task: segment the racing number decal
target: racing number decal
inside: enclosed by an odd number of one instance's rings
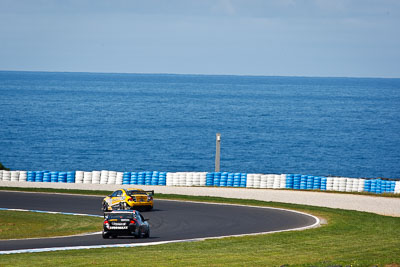
[[[122,197],[116,197],[112,198],[112,204],[114,204],[118,203],[122,201],[124,201],[124,197],[120,196]]]

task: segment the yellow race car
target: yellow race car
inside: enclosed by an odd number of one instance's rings
[[[136,209],[143,208],[147,210],[153,209],[153,199],[154,191],[145,191],[141,189],[131,188],[127,189],[120,189],[115,191],[110,195],[104,198],[102,202],[102,210],[106,212],[106,211],[117,210]]]

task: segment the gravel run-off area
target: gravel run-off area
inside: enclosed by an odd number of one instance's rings
[[[400,217],[400,198],[390,197],[368,196],[352,194],[335,193],[308,191],[284,190],[237,188],[205,187],[156,186],[132,185],[96,184],[55,183],[27,182],[16,182],[0,181],[0,186],[5,187],[21,187],[44,188],[69,189],[92,190],[106,190],[113,191],[120,188],[140,188],[146,190],[154,190],[156,195],[157,193],[168,194],[174,194],[200,196],[211,196],[228,198],[249,199],[287,203],[300,204],[315,206],[361,211],[370,212],[383,215]]]

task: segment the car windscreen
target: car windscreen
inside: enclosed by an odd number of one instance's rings
[[[136,216],[132,213],[114,213],[116,214],[112,214],[108,215],[108,219],[131,219],[135,217]]]
[[[142,191],[134,190],[130,190],[125,192],[129,195],[147,195],[146,192]]]

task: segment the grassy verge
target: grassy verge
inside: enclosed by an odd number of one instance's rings
[[[110,194],[114,191],[110,191],[104,190],[105,191],[99,190],[98,191],[92,190],[78,190],[64,189],[44,188],[34,188],[14,187],[0,187],[0,192],[1,190],[6,191],[12,191],[29,192],[33,192],[54,193],[60,193],[75,194],[94,195],[105,196]]]
[[[18,211],[0,211],[0,239],[17,239],[41,237],[63,236],[91,232],[97,232],[101,230],[101,226],[102,218],[83,216],[77,216],[57,214],[52,214]]]
[[[324,266],[400,266],[400,218],[382,216],[370,213],[323,208],[310,206],[246,200],[185,196],[177,195],[163,195],[157,194],[157,198],[203,201],[244,204],[287,208],[307,212],[325,219],[330,222],[319,228],[296,232],[288,232],[256,236],[229,238],[199,242],[173,244],[131,248],[118,248],[49,252],[30,254],[6,255],[0,256],[0,266],[12,266],[41,265],[45,264],[66,266],[70,265],[79,266],[95,265],[104,266],[116,266],[132,264],[136,266],[241,266]]]
[[[114,191],[102,190],[90,190],[70,189],[66,189],[44,188],[34,188],[14,187],[10,187],[0,186],[0,190],[10,191],[33,192],[37,192],[60,193],[77,194],[94,195],[98,195],[103,196],[111,194]],[[301,190],[283,189],[279,189],[286,191],[293,191],[316,192],[320,192],[344,194],[360,195],[378,197],[387,197],[400,198],[400,194],[387,193],[381,194],[377,194],[366,192],[347,192],[331,191],[309,190]],[[156,197],[160,195],[160,194],[156,192]],[[246,190],[246,188],[240,188],[238,189]],[[263,189],[255,189],[258,190],[265,190]]]

